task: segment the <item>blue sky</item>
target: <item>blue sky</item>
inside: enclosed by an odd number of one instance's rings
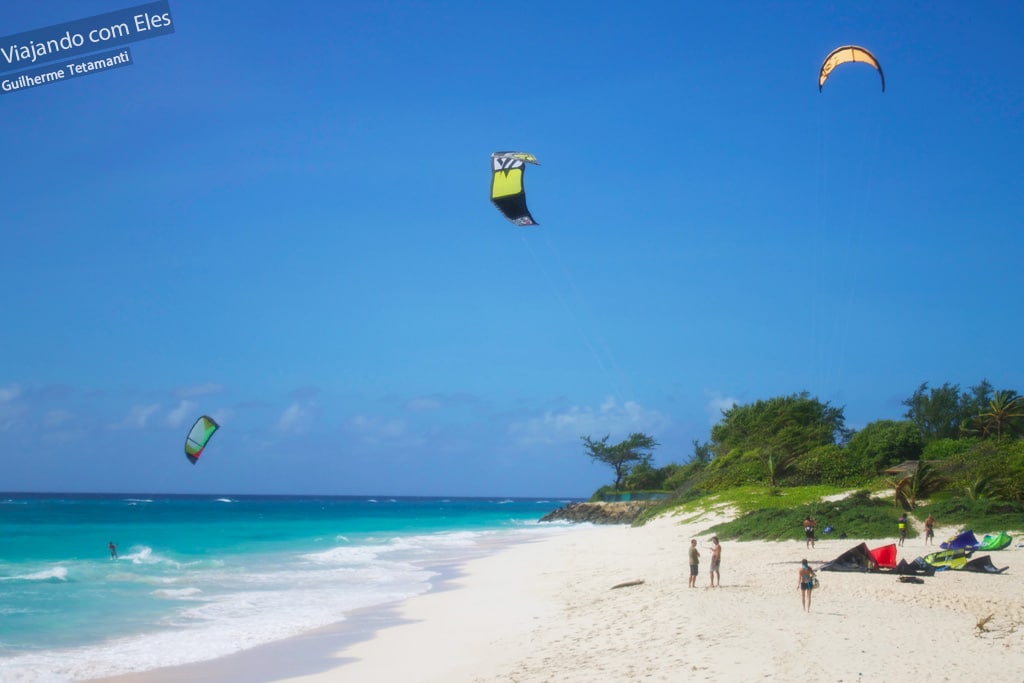
[[[175,33],[133,44],[131,66],[2,96],[4,247],[0,252],[0,490],[584,496],[611,479],[611,470],[585,458],[579,436],[623,438],[636,430],[658,439],[657,464],[685,460],[728,405],[804,391],[844,408],[849,427],[903,415],[901,403],[922,382],[1024,389],[1018,356],[1024,82],[1015,64],[1024,11],[1018,3],[635,2],[357,2],[304,4],[171,1]],[[527,172],[528,203],[540,227],[523,229],[507,223],[487,201],[489,154],[505,148],[534,152],[542,163]],[[127,7],[107,0],[42,1],[0,5],[0,34],[9,35]],[[886,72],[886,93],[867,65],[841,66],[819,94],[817,70],[831,48],[852,42],[873,50]],[[223,424],[197,466],[181,452],[187,427],[205,412]]]

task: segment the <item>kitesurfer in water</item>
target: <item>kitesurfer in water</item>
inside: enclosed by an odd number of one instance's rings
[[[118,557],[116,546],[111,540],[108,544],[108,548],[110,552],[111,559],[117,559]]]
[[[801,597],[802,607],[804,611],[810,611],[812,594],[814,586],[814,571],[810,568],[807,560],[803,558],[798,575],[798,588],[801,593]]]

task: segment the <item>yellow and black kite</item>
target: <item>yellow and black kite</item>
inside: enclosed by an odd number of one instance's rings
[[[862,47],[851,45],[837,47],[826,58],[821,67],[819,77],[819,91],[821,91],[825,82],[833,70],[839,65],[850,62],[859,62],[868,64],[877,70],[881,79],[882,92],[885,90],[885,80],[880,64],[874,55],[868,50]]]
[[[503,215],[514,224],[518,226],[531,226],[538,225],[528,210],[525,199],[524,176],[526,163],[540,165],[534,154],[522,152],[494,152],[492,156],[492,169],[491,200]]]

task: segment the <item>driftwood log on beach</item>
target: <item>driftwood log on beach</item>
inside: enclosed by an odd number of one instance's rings
[[[629,501],[627,502],[592,502],[570,503],[543,516],[540,522],[555,521],[587,522],[595,524],[630,524],[637,519],[642,512],[653,505],[653,501]]]

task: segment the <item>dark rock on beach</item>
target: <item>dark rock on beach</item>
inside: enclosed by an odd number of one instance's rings
[[[595,524],[630,524],[637,519],[644,510],[655,503],[651,501],[630,501],[626,502],[592,502],[570,503],[547,514],[540,518],[540,522],[555,521],[587,522]]]

